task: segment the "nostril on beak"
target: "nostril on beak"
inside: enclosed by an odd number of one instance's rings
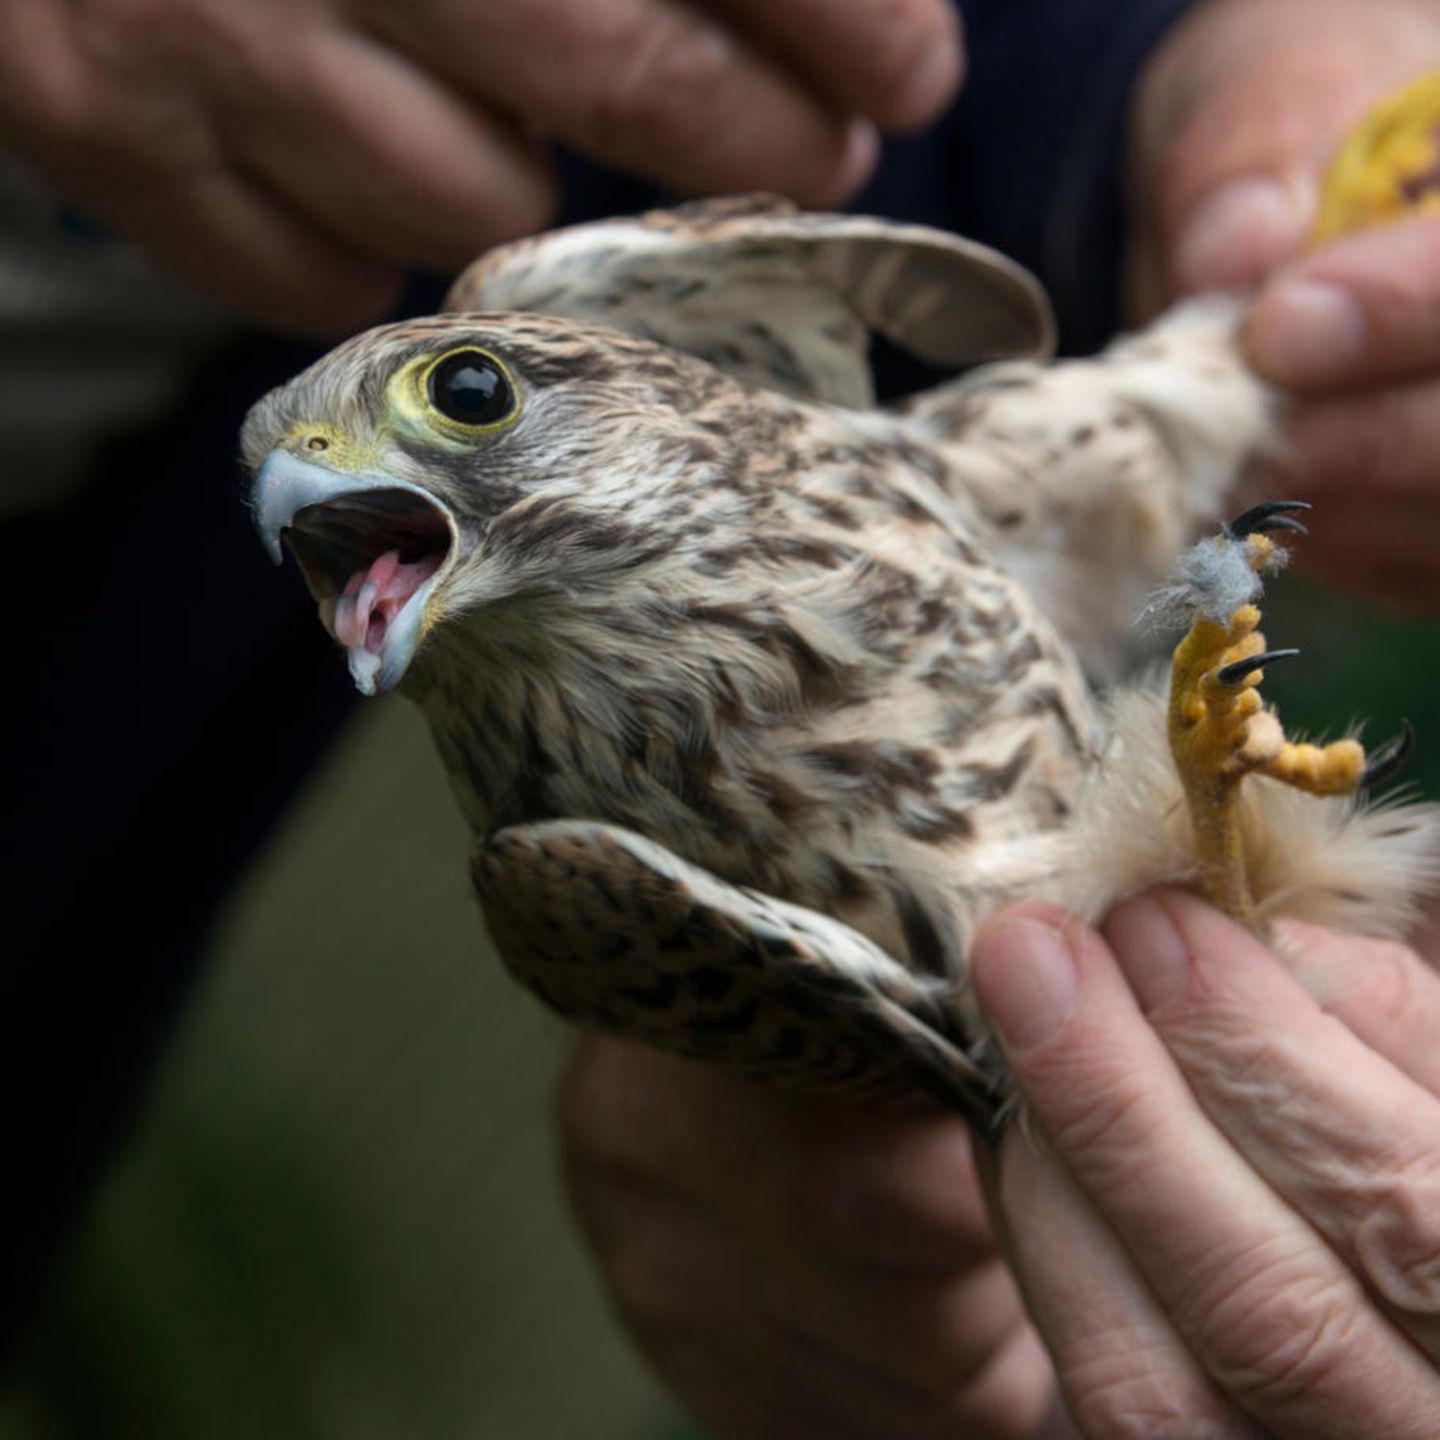
[[[329,442],[324,436],[316,434],[309,437],[305,443],[305,448],[310,451],[315,452],[323,451],[329,449]]]

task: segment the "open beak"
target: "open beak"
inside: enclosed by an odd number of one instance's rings
[[[347,651],[351,674],[361,694],[374,695],[391,690],[405,673],[428,626],[427,604],[458,552],[458,529],[451,513],[420,488],[381,473],[341,474],[278,447],[267,456],[255,475],[251,494],[257,528],[272,559],[279,565],[286,549],[297,559],[326,628]]]

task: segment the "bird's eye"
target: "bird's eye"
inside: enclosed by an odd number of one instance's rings
[[[510,418],[516,409],[516,393],[510,378],[498,361],[481,350],[461,350],[442,358],[428,371],[427,386],[429,401],[441,415],[455,423],[470,427],[492,427]]]

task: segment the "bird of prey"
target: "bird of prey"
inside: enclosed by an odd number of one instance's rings
[[[1236,341],[1239,300],[1191,301],[1090,361],[1052,362],[1049,310],[1035,281],[995,252],[937,231],[744,198],[543,234],[484,256],[456,283],[443,313],[359,334],[254,407],[242,434],[258,526],[275,559],[292,552],[363,693],[400,689],[422,707],[475,838],[473,877],[490,930],[515,974],[563,1014],[778,1083],[872,1096],[918,1085],[987,1125],[1005,1102],[1005,1082],[966,984],[966,950],[985,915],[1021,896],[1048,897],[1088,914],[1153,881],[1198,882],[1259,927],[1280,910],[1370,932],[1399,928],[1435,867],[1437,818],[1428,807],[1364,808],[1353,797],[1378,767],[1352,740],[1324,750],[1289,745],[1255,692],[1265,653],[1254,602],[1278,532],[1298,530],[1294,505],[1262,506],[1185,552],[1221,514],[1243,463],[1274,440],[1278,402],[1245,368]],[[1186,555],[1161,602],[1192,620],[1169,711],[1160,689],[1102,690],[1135,614]],[[866,347],[870,331],[963,375],[889,408],[875,405]]]

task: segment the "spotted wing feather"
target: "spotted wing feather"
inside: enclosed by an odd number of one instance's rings
[[[632,832],[596,822],[562,820],[510,827],[476,849],[471,872],[492,935],[511,973],[565,1017],[726,1067],[745,1076],[808,1092],[876,1098],[923,1090],[984,1126],[992,1122],[1001,1094],[969,1052],[976,1038],[962,1034],[948,983],[909,972],[855,930],[813,911],[728,884]]]
[[[936,367],[960,368],[983,360],[1048,356],[1053,346],[1053,322],[1042,288],[1024,269],[984,245],[932,229],[863,217],[805,213],[770,197],[743,197],[555,231],[488,252],[461,274],[444,303],[447,311],[529,310],[595,322],[689,352],[749,382],[802,398],[864,408],[875,403],[866,343],[872,330]]]

